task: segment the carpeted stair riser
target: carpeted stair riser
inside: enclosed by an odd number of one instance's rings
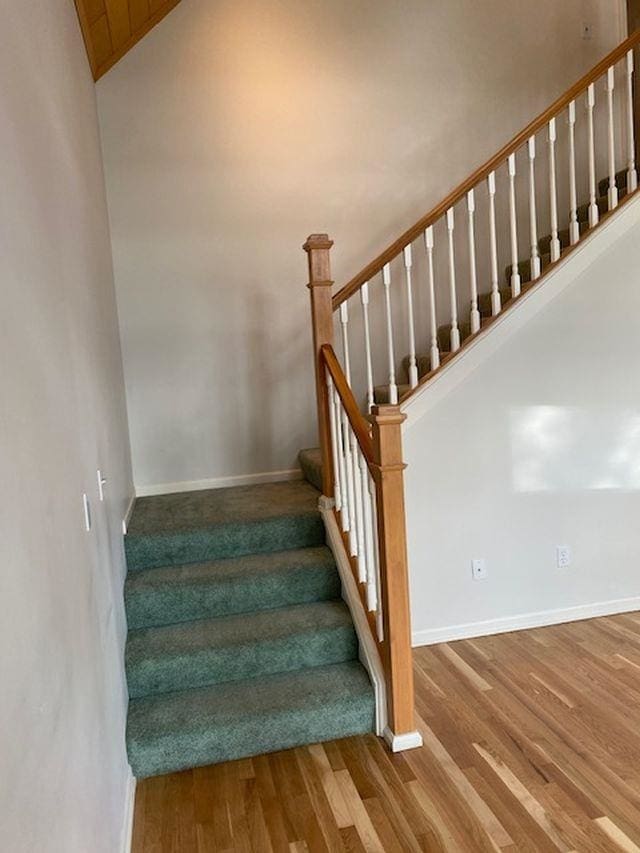
[[[531,259],[527,259],[519,262],[518,266],[518,270],[522,284],[528,283],[531,279]],[[541,265],[541,271],[544,271],[549,266],[551,262],[549,253],[540,257]],[[512,265],[505,266],[505,280],[509,285],[510,283],[512,272]]]
[[[297,457],[304,476],[306,480],[314,486],[318,491],[322,492],[322,462],[319,448],[302,449]]]
[[[491,292],[478,294],[478,308],[483,318],[492,316],[492,297]],[[507,302],[509,302],[512,297],[510,286],[503,286],[499,291],[501,299],[501,308],[505,306]]]
[[[142,570],[129,574],[125,586],[125,598],[127,619],[130,630],[146,627],[165,625],[272,609],[307,603],[336,599],[340,596],[340,581],[333,556],[326,546],[248,556],[200,564]]]
[[[376,404],[386,404],[390,402],[389,393],[389,389],[387,385],[383,385],[374,387],[374,399]],[[410,385],[407,383],[399,383],[397,386],[398,399],[399,399],[410,390]]]
[[[626,169],[618,171],[615,176],[616,184],[620,198],[626,193],[627,187],[627,171]],[[606,196],[609,188],[609,178],[607,177],[600,180],[598,184],[598,196]]]
[[[333,601],[279,610],[276,614],[265,612],[142,630],[130,632],[126,652],[127,681],[131,698],[203,687],[210,685],[257,678],[275,674],[355,660],[358,653],[358,643],[349,612],[342,601]]]
[[[539,250],[542,255],[550,255],[551,234],[549,234],[539,240]],[[564,250],[570,246],[570,239],[569,230],[568,228],[558,232],[558,238],[559,238],[562,250]],[[588,221],[583,221],[579,223],[579,232],[582,237],[589,229]]]
[[[140,778],[293,747],[305,744],[371,732],[374,727],[374,697],[367,674],[357,661],[325,667],[317,667],[246,682],[234,682],[203,689],[136,699],[130,701],[127,734],[129,758],[134,774]]]
[[[127,560],[131,570],[214,560],[250,554],[278,551],[293,548],[314,547],[324,543],[325,537],[321,519],[310,517],[289,518],[268,520],[253,524],[230,524],[210,529],[133,537],[127,540]]]

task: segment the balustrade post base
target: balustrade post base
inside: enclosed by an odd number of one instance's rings
[[[387,725],[384,730],[383,734],[384,738],[393,753],[404,751],[421,747],[423,744],[423,738],[419,731],[416,730],[395,735]]]

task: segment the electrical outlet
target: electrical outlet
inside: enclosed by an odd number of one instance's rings
[[[486,561],[484,558],[477,558],[471,560],[472,575],[472,579],[477,581],[486,579],[488,576],[488,571]]]
[[[583,22],[581,30],[581,36],[583,40],[591,40],[593,37],[593,25],[589,22]]]
[[[557,562],[557,568],[561,569],[569,567],[571,563],[571,551],[569,545],[559,545],[556,550]]]

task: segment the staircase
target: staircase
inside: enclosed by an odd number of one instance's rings
[[[388,720],[384,735],[394,749],[408,749],[421,744],[413,710],[413,694],[402,428],[418,395],[430,393],[429,382],[439,371],[445,371],[506,312],[516,311],[527,291],[545,285],[545,279],[587,239],[596,239],[597,228],[638,193],[634,100],[636,53],[640,44],[640,29],[624,41],[486,162],[334,293],[330,254],[334,242],[324,232],[310,235],[302,248],[307,254],[320,448],[302,452],[301,465],[322,491],[325,521],[336,530],[368,620],[367,632],[383,663]]]
[[[130,697],[127,740],[131,765],[137,777],[152,775],[369,731],[381,730],[393,750],[411,749],[423,743],[415,726],[402,444],[403,404],[426,389],[431,376],[447,367],[504,312],[514,310],[529,289],[544,285],[545,276],[638,190],[634,130],[634,52],[640,43],[638,30],[334,295],[330,269],[331,241],[326,234],[313,234],[306,240],[320,448],[301,452],[300,461],[308,481],[149,497],[137,501],[125,542],[128,570],[125,594],[129,633],[125,658]],[[332,554],[337,555],[350,611],[340,599],[340,580]],[[368,674],[358,660],[360,652],[375,680],[377,705]],[[336,327],[341,332],[341,359],[333,349]],[[625,127],[622,144],[615,136]],[[385,384],[373,381],[382,372]]]
[[[128,755],[135,776],[145,777],[349,735],[371,732],[374,725],[374,696],[368,676],[358,659],[358,642],[349,611],[341,598],[340,580],[317,507],[319,493],[310,483],[292,482],[146,497],[136,502],[125,540],[128,570],[125,598],[129,632],[126,649],[126,669],[130,700],[127,730]]]

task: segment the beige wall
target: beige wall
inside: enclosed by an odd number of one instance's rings
[[[413,632],[416,644],[429,643],[640,609],[640,536],[637,523],[640,487],[640,352],[636,335],[625,333],[630,319],[640,314],[640,199],[634,199],[537,290],[464,355],[420,398],[409,404],[405,436],[406,494]],[[483,581],[472,581],[471,560],[485,558],[489,576]],[[558,569],[556,548],[565,545],[573,555],[570,567]]]
[[[488,156],[624,36],[623,0],[516,0],[449,0],[445,3],[269,0],[186,0],[97,85],[107,182],[136,486],[147,487],[292,468],[298,448],[315,442],[305,262],[300,247],[308,233],[327,230],[335,240],[335,278],[341,283]],[[593,40],[581,40],[582,22],[593,24]]]
[[[122,602],[123,566],[121,521],[132,490],[122,372],[94,91],[72,0],[27,1],[3,4],[0,32],[0,288],[0,531],[0,596],[3,612],[0,628],[0,850],[15,853],[110,853],[120,850],[127,793],[128,769],[124,744],[126,697],[122,668],[124,621]],[[84,530],[82,492],[91,496],[94,528],[88,533]],[[97,501],[96,468],[101,467],[108,478],[105,504]]]

